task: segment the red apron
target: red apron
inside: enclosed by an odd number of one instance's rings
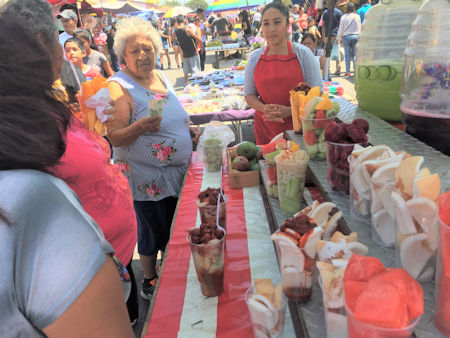
[[[289,55],[272,55],[268,56],[269,47],[267,47],[265,53],[261,55],[254,72],[254,80],[257,91],[263,103],[268,104],[277,104],[290,106],[290,95],[289,91],[300,82],[304,81],[303,73],[296,54],[292,50],[289,40],[288,45]],[[293,129],[292,118],[285,118],[285,123],[269,122],[263,121],[263,113],[256,111],[254,120],[256,144],[267,144],[276,135],[284,131]]]

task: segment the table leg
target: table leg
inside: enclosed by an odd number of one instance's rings
[[[215,57],[216,65],[217,69],[221,68],[219,66],[219,52],[217,51],[215,51]]]

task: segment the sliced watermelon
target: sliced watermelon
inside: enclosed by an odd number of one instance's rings
[[[442,261],[444,273],[450,279],[450,191],[440,195],[439,200],[439,217],[442,222],[449,226],[441,226],[440,236],[441,240]]]
[[[439,280],[439,290],[438,288],[439,294],[437,300],[435,318],[435,320],[442,332],[450,332],[450,278],[442,274]]]
[[[384,266],[379,259],[374,257],[357,255],[358,254],[353,254],[349,262],[345,271],[344,278],[344,282],[348,280],[358,281],[362,281],[367,282],[371,277],[380,272],[385,270]]]
[[[439,198],[439,216],[442,221],[450,227],[450,191],[447,192],[442,194],[441,194]]]
[[[407,308],[409,316],[409,322],[410,322],[423,314],[424,310],[423,291],[421,285],[411,277],[407,271],[403,269],[394,268],[388,269],[372,277],[369,282],[369,286],[374,288],[382,290],[384,285],[388,284],[395,287],[399,293],[403,297],[403,301]]]
[[[277,184],[277,173],[276,166],[270,166],[266,168],[267,179],[268,177],[269,182]]]
[[[349,308],[353,313],[355,311],[356,303],[359,297],[366,287],[367,286],[367,282],[355,281],[349,280],[344,283],[345,295],[346,303]]]
[[[398,291],[396,287],[385,283],[382,286],[378,285],[370,285],[370,281],[365,289],[357,299],[354,314],[355,318],[365,323],[371,324],[376,326],[388,328],[402,328],[408,326],[410,322],[409,319],[408,311],[404,303],[404,298]]]
[[[309,131],[304,131],[304,140],[307,146],[308,145],[313,145],[317,143],[317,138],[313,130],[307,130]]]

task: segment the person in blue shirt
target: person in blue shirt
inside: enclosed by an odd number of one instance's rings
[[[327,43],[327,41],[330,37],[333,46],[335,42],[341,18],[343,14],[338,8],[334,8],[334,15],[330,16],[330,11],[331,13],[330,9],[326,9],[323,14],[322,19],[322,36],[324,40],[325,46]],[[336,71],[334,75],[340,76],[340,54],[338,51],[338,58],[336,61]],[[331,16],[332,24],[331,32],[328,31],[330,18]]]
[[[357,14],[360,16],[361,21],[361,25],[363,23],[365,16],[368,10],[372,7],[371,2],[371,0],[361,0],[361,3],[362,5],[359,10],[358,8]]]

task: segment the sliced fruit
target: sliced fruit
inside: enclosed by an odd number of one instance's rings
[[[394,219],[390,216],[386,210],[381,210],[376,213],[372,215],[372,225],[383,243],[388,247],[393,247],[395,244],[395,238],[396,234],[395,223]]]
[[[323,110],[325,111],[333,108],[333,106],[330,100],[326,98],[316,104],[315,109],[318,110]]]
[[[397,192],[393,191],[391,195],[391,198],[394,210],[395,216],[395,221],[398,227],[400,233],[405,235],[416,234],[417,230],[413,222],[413,220],[404,200]]]
[[[342,258],[350,258],[351,253],[347,247],[347,242],[343,239],[341,239],[340,242],[336,243],[328,241],[318,241],[318,256],[320,261],[331,261],[331,259]]]
[[[439,176],[438,174],[434,174],[414,181],[413,186],[413,196],[429,198],[431,201],[437,201],[440,193],[440,189],[441,189]]]
[[[395,173],[396,181],[396,188],[402,192],[402,196],[406,199],[410,199],[413,195],[413,184],[416,176],[423,161],[423,156],[412,156],[403,160],[398,167]]]
[[[330,239],[332,235],[335,231],[338,225],[338,221],[343,217],[343,213],[340,211],[339,211],[333,215],[328,221],[324,228],[324,231],[323,238],[326,240]]]
[[[323,229],[319,227],[315,227],[313,230],[312,234],[309,236],[305,245],[304,248],[305,253],[311,258],[315,258],[317,253],[317,243],[320,239],[323,232]]]
[[[252,319],[253,323],[268,329],[269,330],[273,328],[278,322],[278,311],[266,297],[259,295],[254,294],[249,298],[248,305]]]
[[[381,185],[385,184],[388,181],[395,181],[395,174],[396,170],[399,165],[399,162],[392,162],[392,160],[387,163],[381,166],[375,171],[371,177],[371,180],[374,184]]]
[[[317,225],[323,228],[327,223],[329,218],[329,214],[332,210],[337,205],[331,202],[325,202],[323,203],[322,203],[311,212],[311,216],[310,217],[315,219]]]
[[[355,310],[356,304],[360,295],[362,294],[368,283],[367,282],[350,280],[345,281],[345,277],[344,280],[345,297],[347,305],[353,313]]]
[[[429,235],[424,233],[420,233],[422,234],[417,234],[406,237],[400,244],[400,260],[403,268],[407,270],[410,275],[416,280],[433,254],[423,245],[422,241],[425,241]]]
[[[298,248],[298,240],[297,240],[291,236],[279,231],[278,231],[271,235],[271,239],[277,244],[283,244],[294,248]]]
[[[378,258],[362,256],[357,254],[353,254],[348,263],[347,266],[344,277],[345,284],[349,280],[366,282],[374,275],[380,272],[385,270],[384,266]]]
[[[353,232],[348,235],[344,235],[339,231],[335,231],[333,234],[333,235],[330,240],[332,242],[339,242],[341,238],[342,239],[346,240],[347,243],[353,242],[357,241],[357,233],[355,232]]]
[[[394,191],[394,183],[389,182],[380,187],[377,191],[377,195],[381,202],[384,208],[392,219],[395,220],[395,214],[393,204],[391,200],[391,196],[393,191]]]
[[[437,206],[433,201],[428,198],[414,198],[406,202],[406,205],[410,213],[413,218],[421,227],[424,232],[430,234],[430,227],[437,224],[436,210]]]

